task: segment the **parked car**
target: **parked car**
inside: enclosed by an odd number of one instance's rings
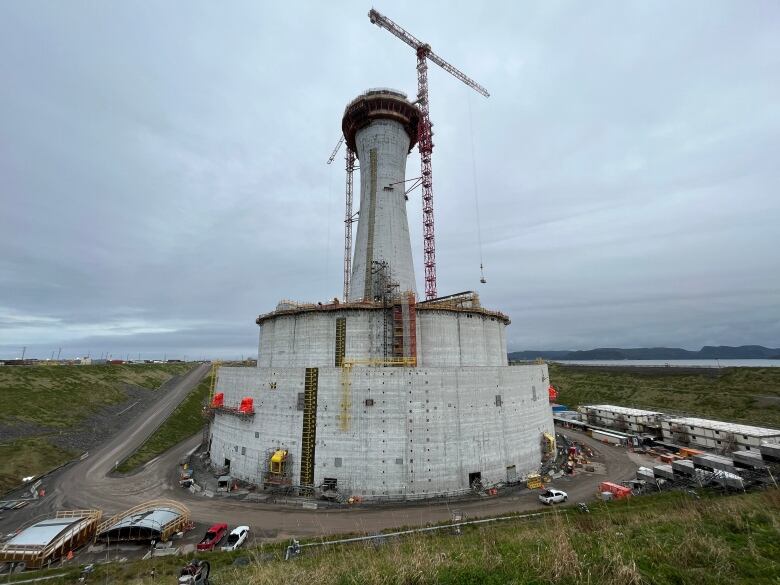
[[[221,547],[223,551],[232,551],[237,549],[246,541],[249,531],[249,526],[239,526],[234,528],[228,536],[226,543]]]
[[[559,490],[547,489],[543,493],[539,495],[539,500],[543,503],[549,505],[556,503],[566,502],[568,498],[567,493]]]
[[[212,551],[218,543],[223,539],[228,529],[228,525],[224,523],[218,523],[213,525],[212,525],[206,533],[204,537],[197,545],[197,550],[202,551]]]

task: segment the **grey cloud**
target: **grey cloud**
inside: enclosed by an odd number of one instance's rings
[[[414,54],[402,43],[368,22],[364,4],[274,6],[248,2],[219,6],[203,2],[171,2],[152,6],[18,1],[0,4],[0,331],[0,356],[15,355],[24,344],[45,356],[61,345],[75,353],[156,351],[233,356],[255,352],[256,314],[272,309],[281,297],[315,301],[341,294],[343,160],[324,164],[338,136],[343,105],[366,87],[391,86],[415,94]],[[431,109],[435,127],[434,175],[439,289],[444,293],[477,288],[485,304],[510,313],[509,348],[583,348],[610,345],[780,344],[779,180],[776,154],[780,148],[780,37],[775,33],[780,9],[773,1],[749,3],[695,2],[682,5],[554,2],[536,3],[402,3],[384,8],[389,15],[492,91],[487,101],[432,65],[430,77]],[[422,290],[420,203],[418,193],[409,204],[418,286]],[[487,285],[480,286],[473,167],[476,172]],[[410,178],[419,163],[413,152],[407,165]]]

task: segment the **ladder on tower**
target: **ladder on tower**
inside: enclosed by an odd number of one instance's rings
[[[209,400],[209,405],[213,400],[216,389],[218,375],[218,371],[222,364],[222,361],[213,361],[210,375],[211,377],[210,383]]]
[[[416,305],[413,293],[403,293],[393,307],[393,357],[401,360],[413,367],[417,366],[416,329]]]
[[[314,460],[316,437],[317,409],[318,368],[306,368],[304,390],[304,406],[302,432],[302,443],[300,473],[300,482],[302,486],[312,486],[314,481]]]
[[[354,361],[342,359],[341,370],[341,384],[342,390],[339,411],[339,427],[341,431],[348,431],[350,423],[352,402],[351,397],[351,371]]]

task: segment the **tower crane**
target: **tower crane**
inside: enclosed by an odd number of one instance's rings
[[[371,23],[387,30],[413,48],[417,56],[418,106],[421,114],[418,126],[418,145],[421,161],[421,174],[423,205],[423,220],[425,283],[426,301],[437,297],[435,249],[431,156],[433,148],[431,124],[429,114],[428,86],[427,75],[428,66],[427,61],[431,61],[485,97],[489,97],[489,92],[482,86],[433,52],[430,45],[421,41],[394,22],[372,8],[368,14]]]
[[[330,165],[334,160],[341,146],[344,142],[346,138],[342,135],[333,150],[326,164]]]
[[[351,274],[352,254],[352,225],[355,220],[355,215],[352,211],[353,205],[353,174],[356,167],[355,163],[356,159],[355,153],[346,145],[346,197],[345,214],[344,261],[343,290],[343,298],[345,301],[349,300],[349,294]],[[334,161],[342,145],[345,141],[343,134],[339,139],[330,156],[327,162],[328,166]]]

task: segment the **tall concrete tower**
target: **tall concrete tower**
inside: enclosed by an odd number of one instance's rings
[[[542,460],[555,456],[554,429],[548,394],[549,374],[546,364],[508,365],[506,341],[507,314],[482,307],[477,292],[466,291],[417,302],[403,182],[407,155],[415,142],[421,112],[399,92],[376,88],[349,102],[341,122],[345,140],[360,161],[360,212],[349,300],[337,299],[323,303],[302,303],[286,300],[255,319],[260,328],[257,368],[226,367],[219,370],[215,394],[208,411],[213,418],[207,448],[214,470],[279,493],[337,497],[341,501],[354,495],[367,500],[382,501],[458,496],[498,485],[518,483],[539,470]]]
[[[382,295],[388,282],[398,285],[396,292],[416,291],[406,207],[405,182],[406,158],[416,141],[419,110],[407,100],[403,93],[388,89],[373,89],[359,96],[346,107],[342,123],[342,129],[348,145],[356,154],[360,164],[360,210],[351,279],[350,299],[373,299]]]

